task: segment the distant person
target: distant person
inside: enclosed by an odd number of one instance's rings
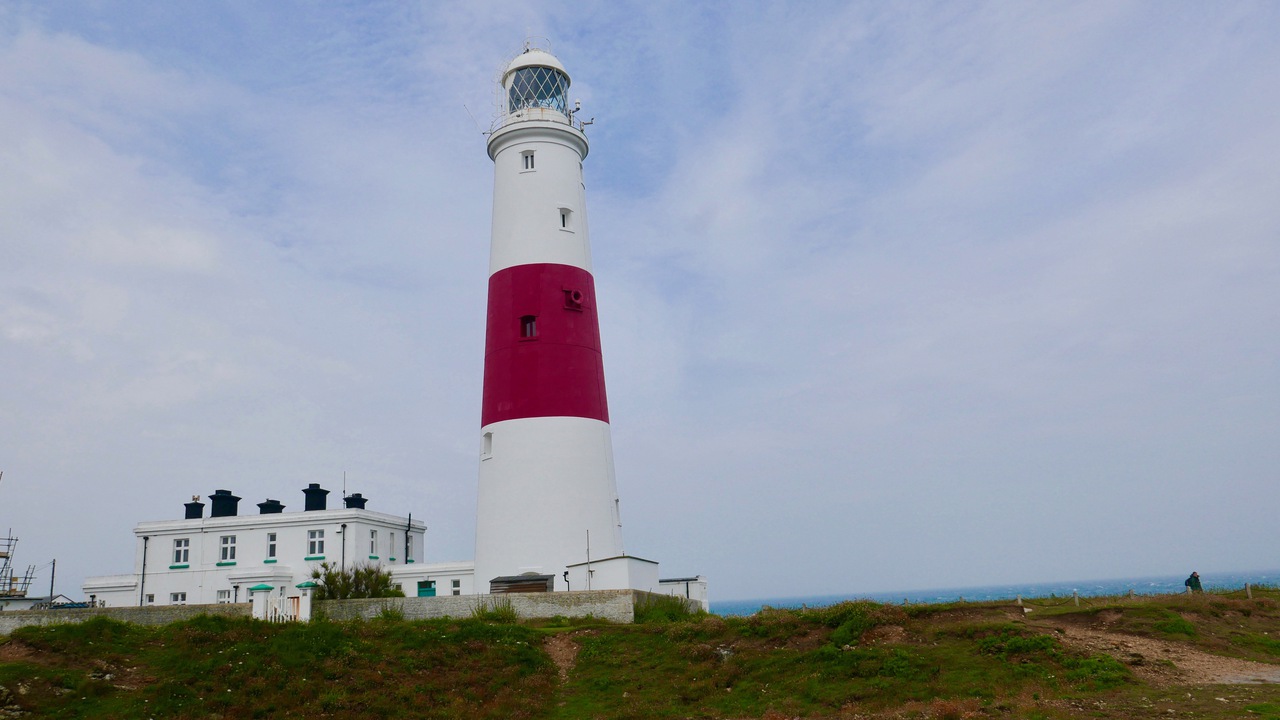
[[[1187,587],[1188,591],[1193,593],[1198,592],[1203,592],[1200,578],[1198,572],[1193,571],[1189,577],[1184,581],[1184,585]]]

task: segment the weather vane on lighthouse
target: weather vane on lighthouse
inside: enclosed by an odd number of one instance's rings
[[[655,588],[658,584],[657,563],[624,555],[588,230],[582,163],[589,151],[583,123],[575,119],[581,104],[568,105],[569,75],[556,56],[527,44],[524,51],[507,65],[500,80],[504,100],[487,145],[495,172],[481,429],[481,451],[477,504],[475,576],[478,589],[533,576],[555,589]]]

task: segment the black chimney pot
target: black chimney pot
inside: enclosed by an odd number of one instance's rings
[[[277,514],[282,513],[285,506],[277,500],[272,499],[268,499],[264,502],[256,504],[260,510],[260,514]]]
[[[199,519],[203,517],[203,513],[204,503],[197,501],[193,501],[184,504],[185,510],[185,519]]]
[[[303,489],[305,497],[305,504],[304,511],[326,510],[327,506],[327,501],[326,497],[330,491],[320,488],[319,483],[311,483],[308,487]]]
[[[365,505],[368,500],[368,498],[363,497],[361,493],[353,493],[353,494],[344,498],[346,508],[351,509],[365,509]]]
[[[229,490],[219,489],[214,492],[210,497],[211,507],[210,517],[232,517],[237,515],[238,503],[241,498],[232,494]]]

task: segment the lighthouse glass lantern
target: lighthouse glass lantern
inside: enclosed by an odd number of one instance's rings
[[[569,79],[564,73],[552,67],[523,67],[512,73],[508,90],[508,113],[514,113],[525,108],[547,108],[566,114]]]

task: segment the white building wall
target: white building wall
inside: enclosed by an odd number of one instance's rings
[[[404,518],[368,510],[338,509],[331,510],[139,523],[136,529],[135,566],[133,575],[87,578],[82,590],[111,606],[190,604],[248,601],[248,588],[262,582],[288,591],[309,578],[312,570],[322,562],[343,563],[350,566],[360,563],[376,563],[391,568],[415,565],[424,554],[425,524],[416,520],[409,529],[410,557],[404,557],[404,538],[408,521]],[[311,553],[309,531],[324,531],[324,552]],[[235,558],[223,560],[221,537],[235,536]],[[188,540],[187,563],[175,562],[175,541]],[[276,534],[276,557],[268,556],[268,533]],[[370,531],[377,531],[375,552],[370,552]],[[219,599],[219,591],[226,591],[226,596]]]
[[[614,556],[592,561],[574,564],[567,567],[568,590],[635,589],[656,592],[659,586],[659,563],[630,556]],[[563,578],[557,577],[558,584]]]
[[[440,597],[455,595],[475,595],[474,572],[474,563],[470,562],[445,563],[416,564],[395,567],[391,571],[393,581],[404,593],[406,597],[420,596],[423,589],[420,583],[434,583],[435,596]]]
[[[706,577],[700,575],[695,577],[665,579],[660,581],[659,587],[656,592],[694,600],[700,603],[704,611],[710,612],[708,585]]]

